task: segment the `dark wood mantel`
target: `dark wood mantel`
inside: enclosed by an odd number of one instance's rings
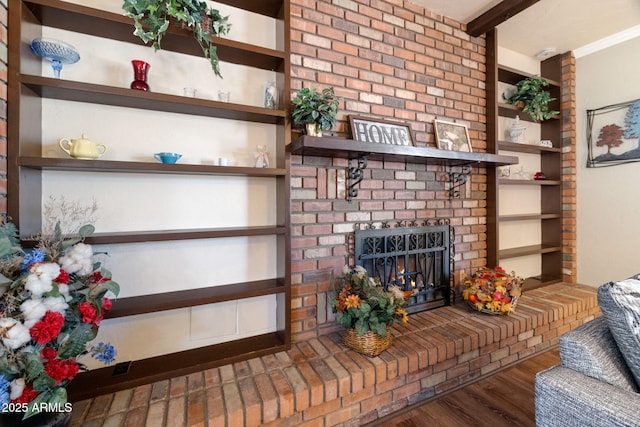
[[[370,160],[403,161],[409,163],[417,163],[438,164],[448,166],[456,166],[474,164],[487,164],[498,166],[517,164],[519,159],[514,156],[499,155],[488,153],[474,153],[443,150],[431,147],[425,147],[405,146],[364,142],[350,139],[333,137],[319,137],[303,136],[291,142],[287,149],[293,154],[354,159],[364,155]]]

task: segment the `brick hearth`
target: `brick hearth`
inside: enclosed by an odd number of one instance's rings
[[[395,326],[393,346],[376,358],[365,357],[340,345],[340,335],[335,333],[295,343],[290,351],[275,354],[94,398],[74,404],[71,426],[184,426],[356,426],[372,421],[402,408],[456,388],[557,344],[560,335],[599,315],[595,288],[582,285],[557,284],[523,293],[516,312],[508,316],[495,316],[474,312],[463,303],[413,315],[409,323]]]

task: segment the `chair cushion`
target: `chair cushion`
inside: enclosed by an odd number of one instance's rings
[[[599,317],[576,328],[560,336],[560,351],[561,365],[579,372],[585,375],[631,392],[636,392],[640,391],[611,333],[604,317]]]
[[[601,310],[609,328],[637,384],[640,384],[640,280],[634,279],[627,279],[622,281],[605,283],[598,288],[598,300]]]

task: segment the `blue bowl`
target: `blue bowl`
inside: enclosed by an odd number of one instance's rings
[[[165,152],[161,152],[159,153],[155,153],[154,156],[155,159],[165,164],[175,164],[182,156],[182,155],[178,153]]]

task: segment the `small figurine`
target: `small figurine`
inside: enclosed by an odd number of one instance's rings
[[[267,145],[257,145],[254,153],[254,157],[256,161],[255,166],[257,168],[269,168],[269,154],[267,150]]]
[[[278,101],[277,96],[277,92],[276,83],[272,81],[268,83],[265,89],[264,102],[264,107],[267,108],[273,109],[277,108],[277,103]]]

